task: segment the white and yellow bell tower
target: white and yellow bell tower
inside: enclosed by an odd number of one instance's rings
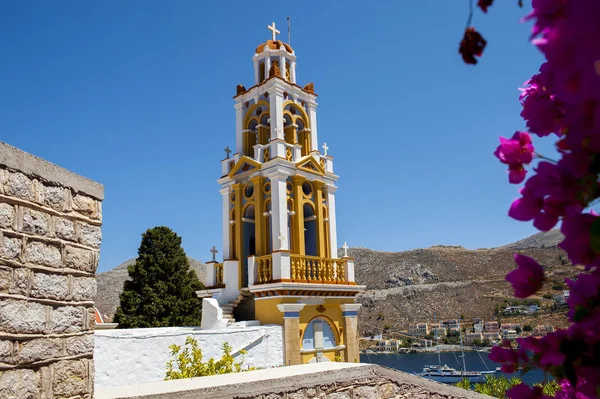
[[[338,359],[351,362],[359,360],[356,314],[360,305],[355,303],[354,297],[365,288],[356,284],[354,276],[354,260],[346,256],[338,259],[337,248],[335,196],[337,176],[333,170],[333,158],[327,153],[328,147],[324,144],[320,153],[317,125],[317,99],[312,82],[302,87],[296,82],[296,55],[291,46],[276,39],[275,23],[270,28],[273,38],[258,46],[253,57],[255,82],[249,89],[239,84],[235,95],[236,129],[235,153],[226,148],[227,156],[222,162],[222,175],[219,181],[222,197],[223,263],[211,262],[207,271],[208,289],[224,307],[237,305],[241,291],[254,297],[254,318],[264,324],[278,324],[284,327],[286,365]]]

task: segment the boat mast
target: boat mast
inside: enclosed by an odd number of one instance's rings
[[[461,353],[463,364],[463,376],[466,371],[465,357],[464,352],[462,336],[462,333],[460,327],[460,316],[458,316],[457,321],[458,329],[460,340]]]
[[[438,356],[438,370],[441,369],[441,357],[439,349],[439,328],[436,327],[436,349]],[[437,324],[436,319],[436,315],[434,311],[434,324]]]

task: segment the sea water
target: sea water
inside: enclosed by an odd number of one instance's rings
[[[392,353],[394,354],[360,354],[360,362],[367,363],[376,364],[413,374],[422,372],[424,365],[438,365],[438,353],[423,353],[401,354]],[[466,370],[471,371],[481,371],[494,370],[500,365],[489,360],[487,353],[469,351],[465,353]],[[546,374],[540,370],[532,370],[525,374],[518,372],[511,374],[505,374],[508,378],[513,377],[520,377],[523,381],[529,385],[546,381]],[[462,370],[462,361],[460,352],[442,352],[440,355],[442,365],[447,365],[458,370]],[[499,372],[492,375],[500,375],[503,374]]]

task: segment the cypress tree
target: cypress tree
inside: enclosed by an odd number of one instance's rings
[[[132,280],[125,281],[123,291],[120,296],[120,305],[117,309],[114,320],[119,324],[118,328],[138,328],[180,326],[199,326],[201,322],[201,309],[202,299],[197,297],[195,292],[204,288],[194,271],[190,269],[189,262],[184,250],[181,246],[181,238],[168,227],[158,226],[147,230],[143,235],[136,262],[128,267],[129,276]]]

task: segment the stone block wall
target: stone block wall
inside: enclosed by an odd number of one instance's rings
[[[93,394],[94,302],[96,291],[95,272],[98,264],[101,234],[103,187],[99,184],[0,142],[0,399],[28,399],[91,398]]]
[[[321,363],[307,364],[247,372],[230,375],[224,375],[115,387],[98,388],[96,399],[282,399],[429,399],[483,399],[491,397],[456,387],[435,382],[402,372],[375,365],[327,362]]]

